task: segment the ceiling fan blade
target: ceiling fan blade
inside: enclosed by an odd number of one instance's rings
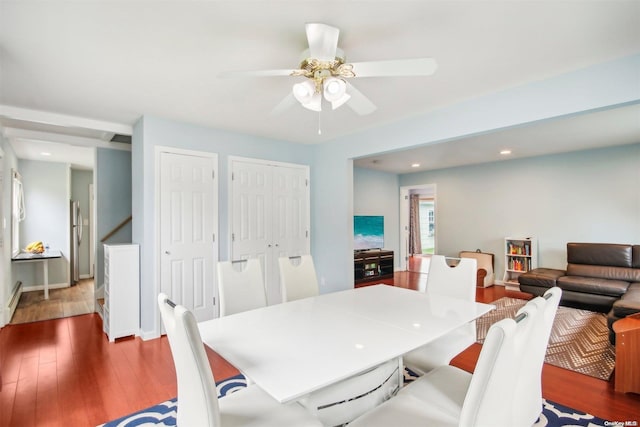
[[[284,98],[271,110],[270,115],[278,115],[295,105],[297,101],[292,93],[288,93],[290,94],[288,95]]]
[[[220,73],[218,76],[222,78],[237,77],[258,77],[281,76],[291,76],[295,70],[289,69],[268,69],[266,70],[259,70],[237,71],[228,71]]]
[[[309,47],[309,53],[310,57],[323,61],[335,60],[339,34],[339,29],[322,23],[307,23],[305,26]]]
[[[358,90],[351,84],[347,81],[347,91],[351,97],[346,104],[359,115],[365,115],[373,113],[377,108],[367,97]]]
[[[433,74],[437,68],[437,62],[432,58],[416,58],[412,59],[405,59],[377,61],[361,62],[351,63],[355,77],[393,76],[427,76]]]

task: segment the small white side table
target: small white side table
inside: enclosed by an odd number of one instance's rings
[[[49,299],[48,267],[48,261],[51,259],[61,258],[63,256],[59,250],[49,250],[39,254],[35,254],[26,252],[22,252],[12,258],[12,262],[43,262],[44,291],[44,299]]]

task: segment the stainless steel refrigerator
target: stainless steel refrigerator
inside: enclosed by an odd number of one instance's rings
[[[70,248],[71,254],[70,258],[71,270],[71,285],[76,284],[79,280],[79,246],[82,240],[83,224],[83,220],[79,205],[79,202],[71,200],[70,203],[70,222],[71,220],[70,228],[71,232],[70,239]]]

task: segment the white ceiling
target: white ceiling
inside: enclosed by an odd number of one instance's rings
[[[354,160],[354,166],[395,173],[409,173],[520,158],[636,143],[640,143],[640,104],[548,121],[450,141],[418,147],[414,149],[376,155]],[[504,150],[510,154],[499,154]]]
[[[318,143],[515,86],[640,52],[640,1],[616,1],[505,1],[313,1],[173,1],[127,0],[72,2],[65,0],[0,0],[0,122],[12,143],[46,140],[49,133],[57,143],[61,134],[79,138],[71,144],[81,148],[106,142],[115,133],[131,133],[131,126],[144,114],[264,137],[307,144]],[[289,93],[295,77],[219,78],[224,71],[296,67],[306,45],[305,22],[323,22],[341,29],[339,44],[350,62],[427,56],[435,58],[440,66],[432,77],[355,78],[352,83],[379,107],[372,115],[358,116],[348,107],[322,112],[322,135],[317,135],[318,115],[297,105],[275,116],[269,113]],[[513,129],[502,138],[518,140]],[[42,123],[64,129],[38,129]],[[476,137],[466,144],[478,145]],[[569,139],[575,132],[564,132]],[[458,156],[468,151],[460,148]]]

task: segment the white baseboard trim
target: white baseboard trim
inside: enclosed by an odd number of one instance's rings
[[[146,331],[140,330],[139,333],[140,338],[144,341],[146,341],[159,338],[160,336],[159,331]]]
[[[18,285],[14,288],[14,292],[11,297],[7,306],[6,315],[4,321],[4,325],[9,323],[16,309],[21,295],[23,291],[23,287],[22,282],[18,281]]]
[[[39,284],[41,285],[37,285],[23,286],[22,292],[26,292],[44,290],[44,284]],[[57,289],[70,287],[68,283],[57,283],[53,284],[49,284],[48,286],[49,290],[53,289]]]
[[[89,279],[93,278],[93,275],[89,274],[83,274],[79,275],[79,278],[82,279]]]

